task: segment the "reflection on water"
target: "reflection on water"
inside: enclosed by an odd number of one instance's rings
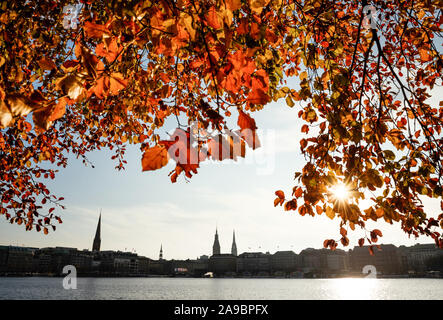
[[[370,278],[346,278],[342,279],[331,279],[333,291],[338,295],[335,299],[343,299],[350,300],[348,299],[359,300],[366,300],[379,299],[379,293],[380,285],[379,287],[380,282],[378,279]]]
[[[314,300],[331,299],[406,299],[410,300],[421,299],[427,300],[432,299],[442,300],[443,296],[443,279],[376,279],[372,278],[316,279],[203,279],[181,278],[78,278],[76,290],[64,290],[62,284],[63,278],[45,278],[31,277],[29,278],[0,278],[0,299],[138,299],[157,300],[161,299],[226,300],[258,300],[262,299],[277,300],[289,300],[310,299]]]

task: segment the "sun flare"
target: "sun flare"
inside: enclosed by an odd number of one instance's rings
[[[330,188],[330,191],[335,199],[340,201],[344,201],[348,199],[350,196],[349,188],[343,183],[338,183]]]

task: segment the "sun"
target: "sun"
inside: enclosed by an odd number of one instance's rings
[[[329,190],[334,198],[339,201],[343,201],[347,200],[350,196],[350,192],[348,187],[346,184],[342,183],[337,183],[336,185],[332,186]]]

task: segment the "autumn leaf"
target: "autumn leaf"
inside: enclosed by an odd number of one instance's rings
[[[256,125],[255,120],[246,113],[239,109],[239,114],[237,123],[241,130],[247,129],[251,130],[255,130],[257,129]]]
[[[56,69],[57,67],[55,63],[50,59],[44,57],[38,61],[38,63],[41,69],[45,70],[49,70]]]
[[[280,206],[284,203],[285,197],[284,192],[280,190],[279,190],[275,192],[275,194],[277,197],[274,201],[274,207],[278,205],[280,205]]]
[[[167,165],[167,164],[169,160],[169,155],[167,150],[164,146],[158,145],[155,146],[147,149],[144,153],[142,159],[142,171],[150,171],[159,169]]]
[[[61,90],[61,91],[71,99],[76,100],[81,97],[84,93],[84,88],[82,80],[80,77],[74,74],[70,74],[72,75],[67,75],[61,78],[57,79],[56,84],[57,89]]]
[[[284,206],[284,210],[286,211],[295,210],[297,209],[297,203],[296,199],[292,199],[292,200],[286,202]]]
[[[262,11],[265,6],[267,6],[270,1],[271,0],[248,0],[251,10],[256,14],[261,14]]]
[[[275,193],[276,196],[281,199],[284,200],[285,198],[284,192],[281,190],[277,190]]]
[[[128,80],[125,80],[122,74],[120,73],[112,73],[110,79],[110,86],[109,90],[110,94],[116,95],[119,91],[123,89],[127,86]]]
[[[105,57],[108,62],[113,62],[117,57],[119,53],[119,47],[115,38],[114,39],[113,37],[111,41],[109,37],[102,42],[102,43],[98,44],[95,51],[98,56]],[[119,60],[121,60],[121,56],[120,55]]]
[[[109,30],[103,25],[97,24],[93,22],[87,21],[85,23],[83,28],[87,37],[90,38],[101,38],[104,36],[109,36],[110,34]]]
[[[241,8],[241,0],[224,0],[225,3],[228,10],[229,9],[231,11],[235,11]]]
[[[48,119],[49,122],[52,122],[60,118],[65,114],[66,110],[66,105],[68,104],[69,100],[67,97],[61,97],[58,102],[51,111],[50,115]]]
[[[0,128],[5,128],[9,126],[12,122],[13,120],[13,116],[11,112],[4,101],[2,100],[0,100]]]
[[[214,6],[213,6],[208,10],[207,17],[207,22],[209,26],[215,29],[219,29],[222,27],[222,23],[219,21],[221,20]]]

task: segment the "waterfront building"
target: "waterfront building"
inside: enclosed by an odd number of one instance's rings
[[[269,253],[255,252],[246,252],[239,255],[237,262],[237,267],[238,273],[245,275],[269,275],[271,268],[270,259],[271,261],[271,256]]]
[[[411,247],[400,246],[399,249],[401,253],[402,263],[405,271],[410,271],[419,272],[430,271],[443,270],[443,250],[439,249],[435,244],[431,243],[432,244],[416,244]]]
[[[382,244],[379,249],[374,245],[374,255],[369,254],[368,246],[363,246],[361,247],[357,246],[349,252],[349,257],[352,271],[357,272],[362,272],[363,268],[367,265],[371,265],[375,266],[377,270],[377,274],[390,275],[401,274],[403,270],[401,254],[397,247],[391,244]]]
[[[282,274],[296,271],[301,266],[297,264],[297,255],[292,251],[276,251],[270,258],[271,270],[273,274],[278,273],[282,273]]]
[[[232,275],[236,273],[237,271],[237,257],[231,254],[218,254],[211,256],[209,259],[208,267],[209,271],[214,273],[215,275],[219,276]]]
[[[305,273],[320,273],[321,269],[322,269],[321,256],[318,250],[312,248],[308,248],[306,249],[305,249],[300,252],[300,256],[302,264],[302,271]]]

